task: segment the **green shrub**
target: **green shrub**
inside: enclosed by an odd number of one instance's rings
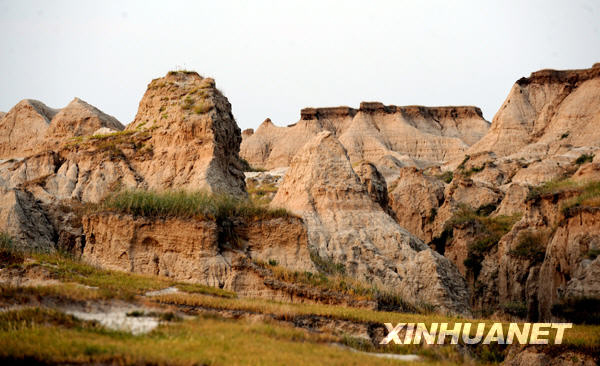
[[[584,184],[579,182],[576,182],[570,179],[556,179],[546,182],[541,185],[533,187],[529,187],[529,191],[526,200],[535,200],[542,196],[547,195],[556,194],[570,190],[576,191],[581,190]]]
[[[183,104],[182,109],[187,110],[191,109],[194,105],[195,104],[195,100],[189,95],[185,97],[184,100]]]
[[[565,319],[570,322],[578,324],[600,324],[600,298],[580,297],[572,298],[564,299],[558,303],[553,305],[551,309],[552,314]]]
[[[446,171],[436,176],[439,179],[443,181],[448,184],[453,180],[453,172],[451,171]]]
[[[407,313],[424,313],[428,312],[429,308],[425,304],[422,308],[418,308],[418,307],[408,302],[403,298],[399,295],[395,293],[376,291],[375,298],[377,302],[377,310],[380,311],[409,312]],[[428,309],[426,311],[421,309]]]
[[[568,132],[564,133],[563,133],[560,138],[561,140],[566,138],[570,135],[569,134]]]
[[[478,208],[476,212],[477,215],[480,216],[488,216],[493,213],[496,209],[498,204],[492,203],[484,205],[483,205]]]
[[[345,275],[345,268],[344,264],[340,263],[335,263],[332,258],[327,258],[321,257],[316,251],[312,250],[310,252],[310,257],[313,262],[318,269],[323,273],[331,275],[340,274]]]
[[[245,172],[262,172],[266,171],[266,170],[262,168],[252,167],[246,159],[240,158],[240,161],[242,166],[242,170]]]
[[[575,160],[575,164],[580,165],[592,161],[594,157],[594,154],[582,154]]]
[[[200,100],[194,107],[194,112],[197,114],[201,114],[209,112],[213,107],[213,105],[210,101],[204,100]]]
[[[499,307],[503,310],[502,311],[506,313],[517,317],[523,319],[527,318],[528,311],[527,304],[526,304],[522,302],[510,302],[508,303],[503,304]]]
[[[583,185],[578,187],[578,195],[563,202],[562,207],[562,211],[564,215],[568,217],[571,216],[571,209],[576,207],[583,206],[596,207],[600,206],[600,182],[596,181],[597,182],[589,182]]]
[[[489,211],[490,207],[484,206],[476,211],[463,204],[459,209],[446,224],[443,234],[446,240],[451,239],[453,228],[457,226],[468,224],[473,226],[475,230],[475,238],[467,247],[467,257],[463,263],[467,269],[473,273],[475,278],[477,278],[481,269],[481,264],[484,259],[486,254],[492,250],[503,236],[510,231],[515,222],[520,218],[521,215],[489,217],[483,214]]]
[[[469,177],[474,174],[480,172],[484,170],[485,166],[485,163],[484,165],[477,167],[473,167],[470,169],[464,172],[464,175],[467,177]]]
[[[474,354],[477,360],[485,364],[498,364],[504,361],[507,351],[507,347],[499,343],[493,343],[489,344],[479,344],[475,347],[472,348]]]
[[[534,232],[530,231],[526,231],[519,234],[517,246],[509,251],[509,254],[517,258],[530,260],[534,263],[538,263],[543,261],[545,254],[545,244],[548,239],[548,235],[542,231]]]
[[[457,168],[459,170],[463,170],[465,169],[465,165],[468,161],[470,159],[470,155],[466,155],[462,162],[461,162]]]
[[[0,232],[0,266],[21,263],[24,261],[24,255],[23,251],[18,249],[14,243],[13,238],[8,234],[4,232]]]
[[[414,313],[429,313],[432,305],[424,304],[414,305],[406,301],[398,294],[372,286],[367,285],[345,274],[345,268],[329,259],[322,259],[313,253],[311,257],[318,262],[317,267],[320,271],[316,273],[305,271],[293,271],[278,265],[277,261],[271,259],[266,263],[258,261],[253,262],[264,269],[268,269],[273,277],[280,281],[295,284],[302,284],[321,289],[325,291],[333,291],[345,294],[363,300],[372,300],[377,302],[377,309],[381,311],[398,311]]]
[[[266,207],[256,205],[249,200],[223,194],[210,194],[202,191],[190,192],[181,190],[177,191],[165,191],[161,192],[138,190],[126,190],[109,195],[98,207],[103,210],[115,211],[145,217],[158,217],[163,218],[174,217],[187,219],[193,218],[214,220],[218,221],[237,217],[251,219],[259,219],[291,216],[285,209],[270,209]]]
[[[589,250],[586,255],[586,257],[593,260],[600,256],[600,249],[589,249]]]

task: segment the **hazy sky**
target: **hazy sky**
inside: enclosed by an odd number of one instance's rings
[[[147,1],[0,1],[0,111],[7,111],[22,98],[38,99],[55,108],[62,108],[76,95],[125,123],[132,122],[148,82],[172,69],[185,68],[216,79],[217,85],[229,99],[240,128],[257,127],[267,116],[280,126],[298,121],[300,108],[345,105],[357,107],[361,101],[380,101],[386,104],[407,105],[476,105],[482,108],[485,117],[490,121],[515,80],[539,69],[585,68],[600,60],[600,1],[351,1]]]

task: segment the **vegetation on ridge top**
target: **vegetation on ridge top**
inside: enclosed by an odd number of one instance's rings
[[[119,212],[146,217],[159,217],[163,218],[174,217],[186,219],[196,218],[201,219],[219,220],[229,218],[238,217],[250,219],[263,219],[292,216],[286,209],[271,209],[265,206],[256,204],[250,200],[224,194],[212,194],[201,191],[190,192],[182,190],[160,192],[139,190],[125,190],[109,195],[98,208],[105,210]]]

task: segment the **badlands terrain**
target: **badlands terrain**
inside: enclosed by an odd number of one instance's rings
[[[597,365],[600,356],[600,63],[582,70],[540,70],[518,80],[490,124],[476,106],[396,106],[367,101],[353,107],[303,108],[298,121],[281,128],[267,118],[256,130],[239,130],[227,99],[217,88],[214,80],[189,71],[173,71],[149,83],[134,121],[125,126],[113,117],[77,98],[62,109],[53,109],[36,100],[23,100],[0,117],[0,358],[14,363],[67,364],[395,364],[403,362],[419,364]],[[386,333],[384,322],[463,322],[573,322],[562,345],[378,345]]]

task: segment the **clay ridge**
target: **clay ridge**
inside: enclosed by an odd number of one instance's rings
[[[525,86],[531,84],[541,84],[558,83],[577,84],[595,78],[600,77],[600,63],[595,63],[592,68],[588,69],[562,70],[545,69],[531,73],[531,74],[528,78],[524,77],[516,81],[516,83],[521,86]]]

